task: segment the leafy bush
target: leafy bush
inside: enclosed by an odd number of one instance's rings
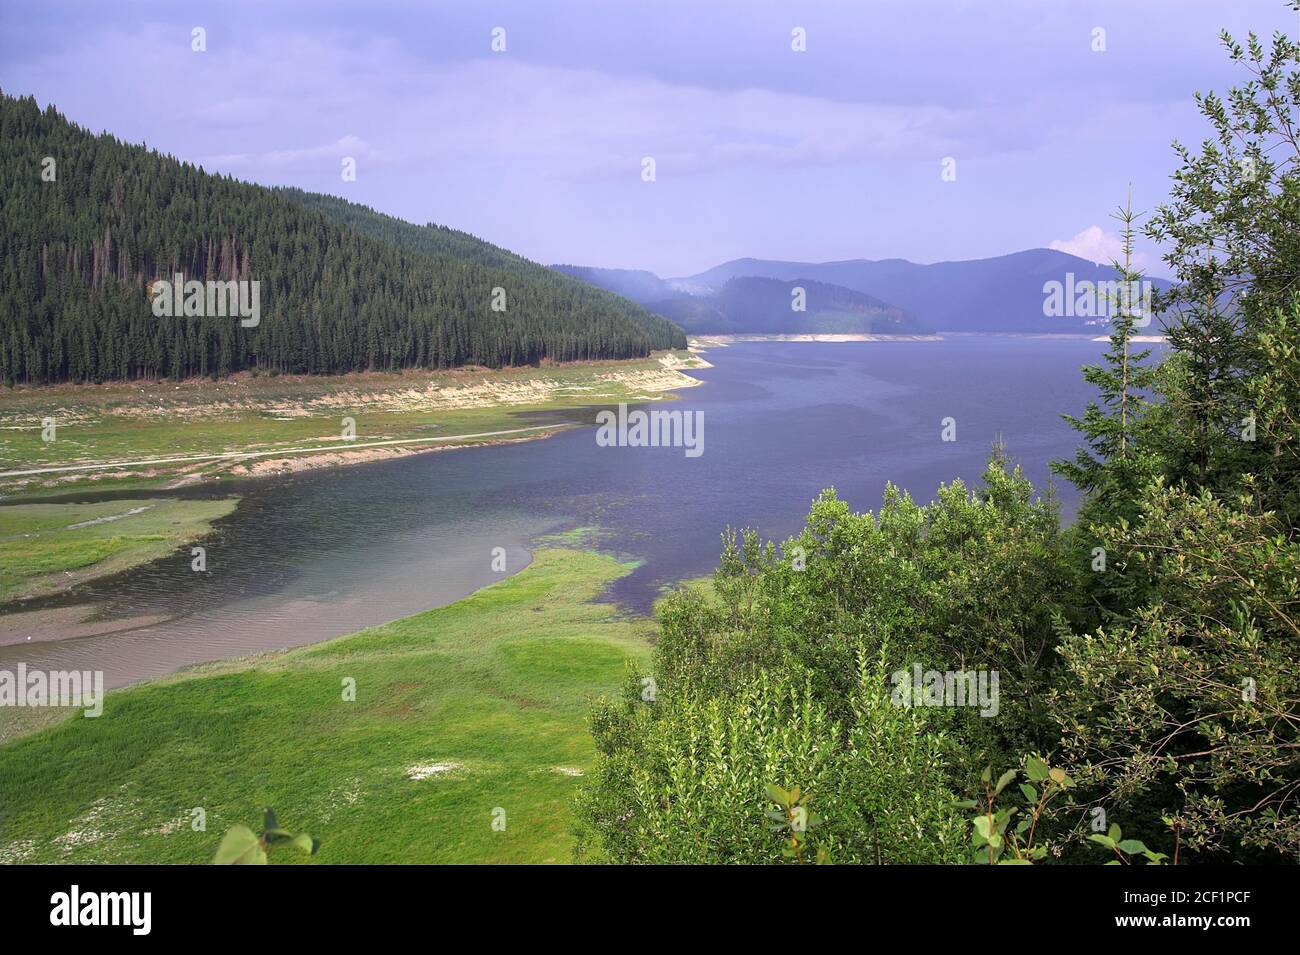
[[[689,697],[665,703],[643,703],[634,680],[624,701],[602,704],[594,723],[600,755],[578,799],[578,859],[619,862],[772,863],[789,858],[790,833],[769,828],[770,786],[794,788],[817,809],[816,849],[836,862],[953,862],[961,857],[962,828],[947,782],[951,739],[928,723],[926,711],[893,705],[880,664],[869,665],[864,659],[856,668],[854,690],[844,702],[845,719],[835,718],[807,684],[764,672],[734,691],[704,699]]]
[[[654,676],[661,693],[707,698],[764,669],[795,674],[837,718],[844,718],[843,703],[854,689],[857,657],[862,650],[874,657],[886,648],[890,671],[918,664],[943,671],[978,668],[998,671],[1004,703],[995,721],[969,711],[953,714],[954,731],[969,750],[972,774],[990,762],[1006,762],[1025,751],[1044,750],[1056,737],[1044,700],[1052,678],[1057,620],[1076,618],[1072,570],[1055,500],[1035,496],[1032,484],[995,449],[980,487],[970,490],[960,481],[941,487],[933,504],[920,505],[891,485],[878,513],[855,514],[830,490],[814,501],[803,533],[785,543],[779,556],[774,545],[761,545],[755,534],[727,535],[715,582],[716,602],[689,591],[664,603]]]
[[[1116,529],[1116,542],[1126,572],[1148,576],[1156,597],[1114,626],[1066,638],[1060,650],[1070,672],[1057,701],[1066,755],[1111,804],[1135,804],[1155,794],[1160,812],[1173,815],[1191,850],[1249,847],[1292,853],[1300,842],[1300,814],[1293,795],[1300,782],[1300,738],[1296,714],[1300,711],[1300,547],[1270,514],[1257,510],[1248,486],[1237,502],[1220,500],[1209,492],[1154,486],[1143,497],[1143,516],[1136,526]]]

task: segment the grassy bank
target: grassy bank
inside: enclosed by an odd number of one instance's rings
[[[236,498],[214,500],[136,499],[87,504],[21,504],[0,508],[0,602],[61,591],[88,580],[123,571],[164,556],[210,532],[212,522],[230,513],[238,503]]]
[[[37,497],[92,483],[97,489],[144,489],[228,475],[245,476],[368,460],[438,447],[535,438],[547,431],[518,429],[550,423],[563,428],[561,413],[552,423],[524,419],[518,412],[565,411],[614,402],[651,400],[698,382],[681,371],[703,363],[687,352],[662,353],[646,360],[491,370],[481,369],[330,376],[235,376],[227,379],[16,388],[0,392],[0,491],[10,497]],[[174,458],[257,454],[218,460],[178,461]],[[352,418],[355,438],[344,441],[345,418]]]
[[[206,862],[228,825],[258,822],[262,805],[275,806],[283,824],[321,839],[318,862],[563,862],[569,859],[568,808],[579,774],[593,756],[586,722],[588,701],[616,686],[629,660],[646,658],[653,623],[595,601],[608,583],[632,569],[607,556],[559,548],[540,551],[524,571],[455,604],[313,647],[203,668],[186,675],[110,694],[102,716],[90,720],[79,713],[56,726],[0,746],[0,862]],[[207,832],[192,831],[190,812],[198,806],[206,810]],[[505,810],[505,831],[492,830],[493,811]],[[356,702],[342,700],[346,679],[355,680]]]

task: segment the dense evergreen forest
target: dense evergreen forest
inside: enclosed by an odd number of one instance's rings
[[[353,229],[391,244],[437,257],[471,261],[486,267],[516,272],[543,287],[553,286],[553,270],[464,232],[431,223],[419,226],[334,196],[288,188],[274,190],[315,209]],[[683,348],[686,343],[683,331],[660,315],[636,306],[615,293],[588,287],[590,283],[582,282],[582,295],[608,302],[610,308],[617,309],[644,331],[652,349]],[[575,291],[568,282],[560,286],[569,291]]]
[[[0,95],[0,201],[6,226],[0,237],[0,376],[7,384],[222,375],[250,368],[289,373],[328,373],[477,364],[492,367],[559,361],[645,357],[653,349],[685,346],[682,330],[639,306],[451,229],[408,225],[345,201],[244,183],[71,124],[51,106],[42,111],[34,99]],[[188,280],[259,281],[261,321],[251,328],[230,317],[155,317],[148,291],[154,281],[180,272]]]

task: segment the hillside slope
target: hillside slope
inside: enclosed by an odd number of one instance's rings
[[[440,258],[462,260],[517,273],[532,283],[544,286],[557,284],[556,272],[538,263],[462,231],[436,224],[416,225],[334,196],[288,188],[274,190],[355,230],[392,244]],[[575,298],[604,304],[609,309],[625,316],[642,330],[652,349],[684,348],[686,343],[682,331],[664,319],[636,305],[639,299],[615,289],[608,295],[604,289],[593,290],[576,275],[568,279],[558,278],[559,286]]]
[[[7,227],[0,234],[0,380],[26,383],[220,375],[251,368],[300,374],[476,364],[492,367],[540,362],[643,357],[654,349],[685,344],[681,332],[630,302],[552,272],[463,233],[408,225],[346,203],[287,194],[217,175],[104,134],[95,135],[30,99],[0,95],[0,208]],[[261,320],[250,328],[232,316],[155,316],[149,288],[179,272],[187,280],[258,282]],[[505,289],[505,311],[492,309],[494,288]]]

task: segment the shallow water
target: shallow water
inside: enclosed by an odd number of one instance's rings
[[[1059,415],[1079,412],[1092,393],[1079,374],[1080,365],[1097,361],[1104,345],[1086,340],[979,336],[932,342],[749,342],[713,349],[705,355],[716,367],[692,373],[706,384],[680,392],[680,401],[654,407],[704,412],[704,454],[689,458],[681,448],[599,447],[591,426],[534,442],[427,454],[345,468],[175,492],[179,496],[239,493],[244,499],[207,542],[208,573],[193,573],[188,552],[91,584],[52,604],[88,603],[117,630],[101,635],[0,647],[0,668],[103,669],[108,687],[163,675],[190,664],[314,642],[450,602],[504,576],[492,567],[493,548],[504,548],[507,573],[521,569],[539,538],[579,527],[599,527],[598,546],[642,561],[635,572],[615,584],[610,597],[634,610],[647,611],[663,585],[713,569],[725,525],[757,527],[768,538],[796,533],[813,497],[830,485],[857,510],[876,508],[887,479],[928,501],[942,480],[979,478],[992,442],[999,437],[1037,485],[1046,484],[1049,460],[1071,455],[1078,440]],[[940,441],[941,420],[956,418],[957,442]],[[1058,489],[1068,515],[1076,499],[1072,487]]]

